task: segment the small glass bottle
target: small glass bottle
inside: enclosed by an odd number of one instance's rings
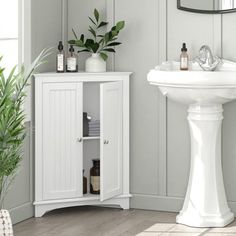
[[[60,41],[58,46],[58,50],[56,64],[58,74],[59,73],[63,73],[65,70],[65,53],[63,49],[63,46],[62,41]]]
[[[84,175],[85,170],[83,170],[83,194],[87,194],[87,179]]]
[[[100,160],[98,159],[93,159],[92,162],[93,162],[93,166],[90,170],[90,193],[93,194],[100,194]]]
[[[187,52],[186,43],[183,43],[183,45],[181,51],[182,52],[180,56],[180,70],[188,70],[189,58]]]
[[[69,52],[69,54],[67,58],[67,72],[76,72],[78,71],[77,58],[76,54],[74,53],[74,49],[73,45],[70,45]]]

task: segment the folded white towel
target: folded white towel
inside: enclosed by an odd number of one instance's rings
[[[92,137],[99,137],[101,135],[99,134],[90,134],[87,136]]]

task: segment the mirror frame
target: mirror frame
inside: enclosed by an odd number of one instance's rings
[[[177,0],[177,9],[185,11],[197,13],[208,14],[220,14],[229,13],[236,12],[236,8],[232,9],[224,10],[211,10],[213,11],[209,10],[193,9],[185,7],[182,7],[180,3],[181,1],[182,0]]]

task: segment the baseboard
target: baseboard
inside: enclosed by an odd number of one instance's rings
[[[12,222],[14,224],[18,223],[22,221],[22,219],[26,219],[30,218],[34,216],[34,208],[31,202],[27,202],[29,203],[26,203],[18,207],[10,209],[9,211],[11,216]]]
[[[161,211],[174,212],[178,212],[182,209],[184,199],[183,198],[173,197],[168,197],[151,195],[137,194],[132,194],[131,203],[131,208],[139,209],[152,210]],[[228,201],[228,204],[232,212],[236,215],[236,202],[230,201]]]
[[[130,202],[131,206],[131,208],[137,209],[152,210],[160,211],[173,212],[178,212],[181,210],[183,203],[183,198],[171,197],[167,197],[151,195],[137,194],[132,194],[132,197]],[[34,210],[32,204],[33,203],[27,203],[23,205],[22,206],[11,209],[10,212],[12,218],[13,224],[20,222],[22,218],[29,218],[33,216],[34,214]],[[235,215],[236,215],[236,202],[230,201],[228,203],[230,208]]]
[[[141,209],[152,210],[172,212],[178,212],[181,208],[183,204],[183,200],[182,198],[170,197],[165,197],[152,195],[136,194],[132,194],[133,197],[131,199],[131,208]]]
[[[231,211],[235,214],[236,217],[236,202],[232,201],[228,201],[229,209],[230,207]]]

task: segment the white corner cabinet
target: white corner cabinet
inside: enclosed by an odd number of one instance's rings
[[[117,205],[124,209],[129,209],[129,201],[131,196],[129,190],[129,81],[131,73],[125,72],[87,73],[44,73],[35,75],[34,80],[35,100],[34,98],[35,112],[34,116],[35,136],[35,216],[40,217],[50,210],[67,207],[87,205]],[[92,159],[100,159],[100,195],[89,194],[90,170],[92,166]],[[100,120],[100,136],[94,137],[83,137],[83,112],[87,112],[93,119]],[[83,194],[83,169],[87,178],[87,194]]]

